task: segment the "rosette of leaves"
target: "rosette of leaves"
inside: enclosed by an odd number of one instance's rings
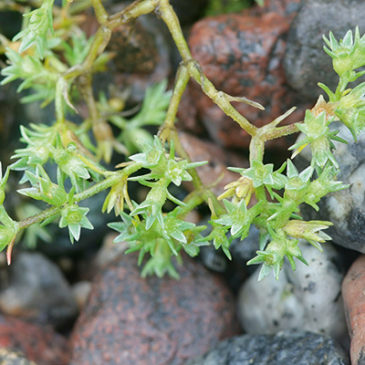
[[[129,178],[129,180],[136,181],[150,188],[145,200],[139,204],[134,203],[134,208],[129,215],[121,213],[123,222],[114,223],[109,226],[121,233],[117,238],[116,242],[127,241],[130,245],[128,252],[139,251],[139,265],[147,252],[151,257],[146,263],[142,272],[143,276],[153,273],[159,276],[168,273],[177,278],[176,271],[171,261],[172,256],[178,258],[181,248],[191,256],[197,256],[200,246],[207,243],[199,233],[206,227],[197,227],[194,223],[185,222],[181,218],[185,204],[170,193],[168,187],[172,183],[179,187],[183,181],[191,181],[192,177],[187,170],[201,165],[204,163],[189,163],[188,161],[176,158],[172,144],[169,153],[167,154],[159,139],[155,137],[153,144],[148,147],[146,152],[131,156],[130,159],[138,163],[144,168],[149,169],[150,173],[141,176]],[[163,208],[167,199],[177,204],[177,208],[165,214]]]
[[[90,208],[85,207],[81,207],[74,203],[73,204],[67,205],[61,210],[61,217],[59,223],[60,228],[68,227],[70,240],[72,244],[75,238],[76,242],[80,239],[81,228],[91,229],[95,228],[93,226],[86,216]]]
[[[344,82],[348,83],[356,80],[360,77],[365,74],[365,71],[355,71],[365,65],[365,35],[360,36],[359,27],[355,28],[355,37],[350,29],[341,40],[338,42],[331,31],[328,38],[324,36],[323,38],[326,44],[324,48],[325,52],[332,58],[334,71],[339,75],[342,80],[340,84]]]
[[[365,71],[358,71],[358,69],[365,66],[365,35],[360,36],[359,28],[356,27],[354,36],[351,30],[347,32],[343,39],[337,41],[332,32],[329,34],[329,38],[324,37],[326,45],[325,50],[328,55],[332,58],[333,67],[339,77],[339,82],[335,92],[333,92],[325,85],[319,82],[319,86],[326,92],[333,107],[335,116],[349,128],[355,140],[357,135],[365,128],[364,117],[364,106],[365,84],[362,83],[352,89],[347,87],[349,83],[355,81],[360,77],[365,75]]]
[[[183,250],[190,256],[195,257],[199,252],[199,247],[209,243],[199,233],[207,227],[203,226],[197,226],[191,222],[186,222],[178,217],[178,209],[164,215],[164,224],[162,228],[157,220],[151,227],[147,228],[146,221],[141,221],[136,217],[129,216],[125,213],[121,213],[122,222],[109,223],[109,227],[121,233],[116,237],[115,242],[128,242],[129,248],[126,253],[139,251],[138,265],[142,264],[146,254],[149,256],[145,263],[142,272],[143,277],[153,274],[161,277],[167,273],[171,276],[177,278],[179,277],[173,262],[171,258],[175,257],[177,263],[181,263],[180,251]]]
[[[335,148],[333,141],[347,142],[337,136],[338,130],[330,131],[329,124],[335,119],[332,117],[328,118],[328,115],[323,111],[318,115],[314,115],[311,111],[307,110],[305,116],[304,122],[297,124],[298,129],[302,132],[305,137],[289,148],[290,150],[297,149],[292,156],[295,156],[309,144],[312,152],[312,159],[311,164],[312,166],[322,168],[329,162],[337,168],[339,167],[337,162],[332,152]]]

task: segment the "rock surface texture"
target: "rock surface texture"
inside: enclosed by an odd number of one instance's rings
[[[355,26],[359,26],[361,35],[365,32],[365,2],[362,0],[305,0],[296,18],[292,23],[288,36],[286,51],[284,62],[285,71],[288,83],[292,87],[303,97],[311,101],[320,95],[322,91],[317,85],[318,82],[322,82],[334,90],[338,81],[338,77],[333,70],[331,59],[323,50],[324,43],[322,38],[323,34],[327,36],[331,30],[337,38],[344,36],[348,30],[354,30]]]
[[[55,326],[63,326],[75,318],[77,314],[77,306],[71,289],[58,267],[41,254],[23,252],[16,256],[9,270],[9,279],[8,286],[0,292],[0,308],[3,313],[20,317],[36,322],[44,324],[46,323]]]
[[[207,272],[203,267],[187,258],[184,259],[184,266],[179,270],[181,278],[177,281],[172,279],[151,277],[146,279],[140,278],[136,255],[127,255],[119,258],[103,270],[95,280],[89,300],[77,322],[71,340],[73,351],[71,365],[83,365],[98,364],[109,365],[124,364],[143,365],[148,364],[171,365],[184,364],[187,359],[203,354],[210,348],[215,346],[220,340],[236,333],[233,299],[227,289],[217,277]]]
[[[4,348],[19,351],[25,355],[27,359],[33,361],[38,365],[68,365],[70,352],[66,339],[56,333],[47,326],[41,326],[30,324],[15,318],[0,316],[0,348]],[[2,359],[2,353],[0,350],[0,359]],[[23,362],[19,362],[19,365],[23,364]],[[12,364],[10,361],[8,365]]]
[[[348,130],[345,126],[339,126],[340,131],[338,135],[350,142],[346,144],[336,142],[336,150],[334,155],[339,164],[341,172],[338,176],[338,180],[342,181],[346,184],[349,184],[349,188],[335,193],[330,194],[322,199],[318,204],[320,208],[318,213],[309,207],[305,207],[304,214],[313,219],[321,219],[330,221],[335,224],[326,231],[332,238],[335,243],[344,247],[364,253],[365,253],[365,131],[360,135],[357,142],[353,142],[353,138]],[[308,162],[310,159],[310,150],[303,151],[302,155]]]
[[[244,96],[262,104],[267,109],[263,111],[242,103],[234,105],[250,121],[259,126],[266,124],[297,103],[294,95],[285,84],[285,79],[282,64],[285,48],[285,37],[290,25],[291,17],[278,12],[269,11],[258,15],[246,11],[241,14],[229,14],[204,19],[196,23],[192,29],[189,42],[193,58],[199,62],[203,71],[218,89],[234,96]],[[234,147],[247,147],[250,139],[246,133],[203,94],[198,87],[191,87],[191,92],[197,108],[197,115],[203,123],[214,141],[225,146]],[[286,122],[300,120],[301,112],[297,111]],[[275,141],[276,146],[281,142]]]
[[[349,270],[343,282],[342,289],[344,301],[347,322],[351,339],[351,347],[350,351],[351,355],[351,361],[352,365],[361,365],[365,364],[365,255],[361,255],[353,264]]]
[[[258,275],[259,269],[244,283],[239,296],[239,313],[242,325],[246,332],[258,334],[267,333],[275,333],[280,330],[294,329],[298,328],[327,335],[342,341],[346,336],[345,318],[341,296],[341,282],[344,275],[339,254],[327,243],[321,252],[312,246],[303,244],[301,247],[303,255],[309,264],[307,266],[298,261],[296,271],[292,270],[289,264],[285,263],[277,281],[272,274],[258,283]]]
[[[198,359],[190,361],[185,365],[285,365],[347,365],[348,361],[342,350],[331,338],[309,332],[301,331],[287,331],[280,332],[275,335],[246,335],[238,337],[234,337],[222,342],[211,351]]]

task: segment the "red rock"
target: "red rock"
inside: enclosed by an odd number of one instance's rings
[[[141,279],[136,255],[131,254],[120,257],[106,268],[96,277],[88,303],[81,314],[75,326],[71,341],[73,350],[71,365],[88,365],[95,364],[112,365],[117,364],[132,365],[171,365],[182,364],[189,358],[202,354],[217,344],[219,340],[236,333],[233,298],[219,278],[208,272],[200,265],[187,258],[184,259],[184,265],[179,270],[180,280],[152,277]]]
[[[266,124],[284,112],[297,103],[296,96],[286,85],[282,62],[285,50],[285,37],[290,25],[291,17],[272,12],[265,13],[261,16],[252,16],[247,12],[240,14],[230,14],[207,18],[195,24],[191,32],[189,43],[193,56],[201,65],[203,71],[218,89],[235,96],[244,96],[262,104],[267,109],[262,111],[245,104],[234,104],[241,113],[250,121],[259,127]],[[250,139],[246,132],[228,117],[209,99],[203,95],[199,87],[195,85],[189,89],[197,109],[197,114],[207,129],[212,139],[223,146],[238,147],[247,147]],[[300,110],[286,120],[285,123],[300,121],[303,114]],[[273,146],[288,145],[281,139],[271,142]],[[180,113],[180,117],[184,123],[184,113]]]
[[[28,323],[18,319],[10,317],[0,316],[0,348],[9,348],[20,351],[25,355],[27,359],[34,361],[38,365],[68,365],[70,352],[66,339],[60,335],[56,334],[49,326],[40,326]]]
[[[352,365],[361,365],[365,364],[365,255],[361,255],[353,264],[346,275],[342,285],[342,293],[344,302],[346,318],[351,340],[351,345],[350,352]]]

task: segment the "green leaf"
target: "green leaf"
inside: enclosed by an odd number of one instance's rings
[[[46,49],[47,42],[47,38],[48,34],[53,32],[53,19],[52,12],[54,0],[43,0],[41,7],[23,15],[24,19],[24,26],[23,30],[14,37],[14,41],[21,40],[21,44],[19,50],[20,54],[35,44],[36,50],[39,57],[43,60]]]
[[[69,205],[61,209],[61,218],[59,222],[59,227],[61,228],[68,227],[69,230],[70,240],[73,243],[74,238],[77,242],[80,237],[81,228],[92,229],[94,228],[90,221],[87,219],[86,215],[90,209],[88,208],[80,207],[74,203],[73,205]]]

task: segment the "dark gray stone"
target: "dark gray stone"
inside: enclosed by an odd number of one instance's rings
[[[211,245],[201,247],[199,257],[203,264],[210,270],[224,274],[229,287],[235,292],[237,292],[246,278],[247,274],[251,274],[256,270],[256,266],[247,266],[246,263],[256,255],[256,252],[259,248],[259,231],[253,224],[250,228],[248,236],[244,240],[234,239],[231,244],[230,249],[232,260],[229,260],[221,249],[217,250]],[[208,235],[208,231],[203,233]]]
[[[321,82],[333,89],[337,86],[338,77],[333,70],[331,59],[323,50],[324,43],[321,35],[328,35],[331,30],[337,39],[343,37],[348,30],[353,30],[358,24],[361,34],[365,32],[365,2],[362,0],[302,0],[303,5],[297,16],[293,21],[288,36],[286,52],[284,59],[284,65],[287,81],[302,97],[311,101],[320,95],[323,91],[317,86],[317,82]]]
[[[171,0],[170,2],[174,9],[182,25],[191,24],[203,15],[205,9],[207,4],[208,4],[208,0],[183,0],[185,1],[177,0]]]
[[[42,255],[38,253],[25,253],[23,252],[14,257],[13,262],[9,269],[9,281],[7,287],[0,292],[0,308],[3,313],[22,317],[37,323],[48,324],[58,327],[65,326],[76,317],[78,311],[76,303],[71,289],[57,266]]]
[[[331,338],[309,332],[297,331],[280,332],[275,335],[245,335],[232,338],[222,342],[211,351],[205,355],[197,359],[187,362],[186,365],[282,365],[286,364],[305,365],[344,365],[349,364],[349,360],[345,355],[342,350]]]

